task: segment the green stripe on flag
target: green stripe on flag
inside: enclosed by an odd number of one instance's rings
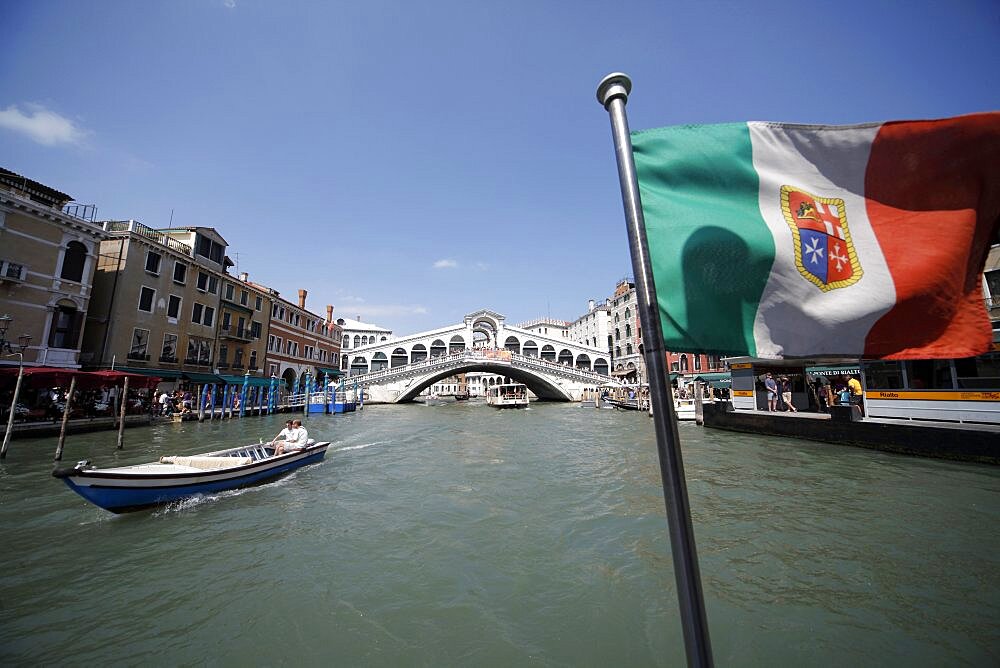
[[[753,335],[754,316],[774,259],[774,240],[760,213],[758,202],[759,178],[753,167],[750,135],[745,123],[705,126],[676,126],[633,133],[632,138],[653,273],[658,299],[666,349],[673,351],[755,356],[756,350]]]

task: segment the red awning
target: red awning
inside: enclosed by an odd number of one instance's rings
[[[121,385],[126,377],[130,377],[130,386],[134,388],[153,388],[160,382],[160,378],[109,370],[86,372],[71,369],[48,367],[23,367],[23,386],[32,388],[51,387],[68,388],[73,378],[77,379],[77,389],[93,389]],[[18,373],[17,367],[0,368],[0,389],[10,389],[14,387]]]

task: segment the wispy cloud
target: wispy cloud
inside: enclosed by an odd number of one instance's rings
[[[236,0],[223,0],[223,4],[226,8],[230,9],[234,9],[236,6]]]
[[[34,141],[43,145],[52,146],[63,144],[80,144],[89,133],[79,127],[70,119],[36,104],[25,104],[26,113],[15,105],[10,105],[4,110],[0,111],[0,127],[25,135]]]
[[[368,304],[364,298],[351,295],[338,296],[338,302],[336,306],[336,312],[343,317],[353,318],[360,315],[367,320],[415,315],[423,315],[429,312],[427,308],[420,304]]]
[[[438,269],[444,269],[457,268],[458,266],[457,261],[450,259],[442,259],[437,261],[433,264],[433,268]]]

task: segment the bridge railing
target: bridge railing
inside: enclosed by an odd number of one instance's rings
[[[440,371],[450,367],[460,367],[471,359],[488,361],[494,364],[503,364],[528,367],[543,372],[600,384],[614,384],[618,382],[611,377],[591,370],[582,369],[554,361],[501,349],[472,349],[427,359],[401,366],[384,368],[376,371],[349,377],[356,383],[375,383],[390,377],[409,375],[424,371]]]

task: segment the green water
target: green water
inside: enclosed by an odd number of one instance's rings
[[[0,526],[4,535],[0,576],[0,665],[82,665],[671,666],[685,663],[651,422],[641,414],[537,403],[528,411],[497,411],[481,404],[372,406],[351,415],[311,417],[310,435],[334,443],[325,461],[267,485],[192,500],[166,509],[116,516],[90,505],[49,475],[56,439],[15,440],[0,470]],[[751,437],[680,425],[715,659],[719,666],[829,665],[997,665],[1000,661],[1000,469],[904,457],[801,441]],[[232,422],[169,424],[126,431],[126,450],[115,452],[113,432],[68,437],[64,463],[86,458],[101,466],[148,461],[167,453],[191,454],[276,434],[281,415]]]

